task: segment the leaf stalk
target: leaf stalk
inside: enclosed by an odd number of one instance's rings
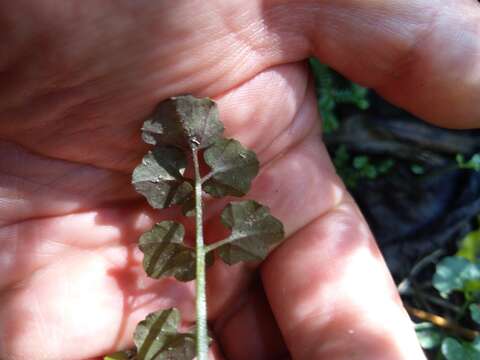
[[[201,179],[201,183],[203,184],[204,183],[214,176],[215,172],[213,171],[212,171],[206,175]]]
[[[209,245],[205,246],[204,250],[206,254],[226,244],[233,242],[235,239],[229,236],[229,237],[226,238],[220,241],[218,241]]]

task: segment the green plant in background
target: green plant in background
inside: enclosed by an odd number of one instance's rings
[[[220,216],[224,226],[230,230],[230,235],[218,242],[206,246],[203,237],[203,223],[204,197],[221,198],[227,196],[241,197],[248,192],[252,181],[259,171],[259,164],[255,153],[245,148],[236,140],[223,138],[224,128],[218,117],[217,105],[210,99],[198,99],[191,96],[181,96],[160,103],[151,118],[145,121],[142,130],[143,141],[153,146],[133,172],[132,182],[136,190],[144,196],[153,208],[158,209],[179,206],[185,216],[195,216],[195,248],[184,242],[186,230],[182,223],[170,220],[160,222],[140,237],[139,248],[144,253],[143,266],[147,274],[152,278],[173,277],[184,282],[196,279],[196,329],[181,333],[177,330],[180,320],[180,312],[175,308],[160,310],[150,314],[138,324],[134,334],[135,350],[128,352],[121,352],[110,355],[105,359],[165,360],[169,359],[184,360],[206,360],[208,351],[206,285],[206,268],[212,265],[215,259],[214,253],[229,266],[242,261],[262,261],[272,247],[284,238],[283,224],[270,214],[268,208],[252,200],[231,202],[225,207]]]
[[[361,179],[368,179],[372,180],[378,177],[386,174],[392,169],[395,164],[394,159],[386,159],[374,161],[369,157],[364,155],[351,156],[348,151],[345,145],[341,145],[336,150],[333,158],[333,162],[339,175],[343,180],[347,187],[352,189],[356,187],[358,183]]]
[[[461,241],[457,253],[453,256],[448,256],[441,259],[436,265],[435,272],[432,279],[432,286],[441,297],[426,295],[424,286],[417,295],[421,301],[440,306],[444,313],[437,315],[419,310],[413,311],[413,315],[427,321],[416,324],[416,332],[422,347],[427,350],[436,351],[435,359],[459,360],[480,359],[480,303],[480,230],[475,230],[466,235]]]
[[[464,169],[468,169],[476,171],[480,171],[480,153],[477,153],[472,156],[470,160],[467,161],[463,155],[462,154],[458,154],[456,158],[457,164],[459,168]]]
[[[480,258],[480,228],[467,234],[462,240],[456,255],[464,258],[472,262],[477,262]],[[480,225],[480,216],[478,221]]]
[[[368,89],[352,82],[346,79],[327,66],[322,64],[316,58],[310,58],[310,64],[315,80],[317,97],[318,109],[323,121],[323,131],[327,134],[334,132],[340,127],[340,120],[337,114],[337,106],[341,104],[350,104],[355,106],[360,110],[366,110],[370,105],[368,99]],[[333,161],[338,173],[348,187],[352,189],[356,187],[358,182],[362,179],[368,179],[372,180],[389,172],[393,167],[395,163],[394,159],[372,160],[368,155],[363,155],[351,156],[345,146],[341,145],[334,151]]]
[[[410,170],[413,174],[417,175],[421,175],[425,174],[425,167],[419,164],[411,164],[410,166]]]
[[[363,110],[367,109],[370,105],[368,99],[368,89],[346,80],[327,66],[322,64],[316,58],[310,58],[310,65],[314,75],[317,94],[318,108],[323,120],[323,129],[324,133],[331,133],[339,128],[339,120],[336,114],[336,108],[338,104],[352,104]]]

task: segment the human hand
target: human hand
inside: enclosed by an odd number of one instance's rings
[[[408,0],[372,1],[208,1],[141,1],[91,2],[19,0],[0,4],[0,77],[0,149],[0,359],[85,359],[130,346],[132,329],[148,312],[176,305],[188,323],[194,320],[192,284],[149,280],[143,273],[136,245],[138,235],[175,210],[153,213],[130,186],[130,173],[145,151],[138,133],[143,120],[160,100],[187,92],[216,99],[228,133],[258,153],[263,167],[250,195],[270,207],[273,214],[284,222],[288,238],[257,270],[249,266],[224,267],[219,261],[208,273],[209,315],[217,342],[227,359],[417,359],[423,356],[379,251],[363,219],[335,173],[321,140],[312,86],[303,60],[313,54],[353,79],[376,90],[395,103],[438,124],[455,127],[477,126],[480,118],[479,97],[479,10],[477,1],[432,1]],[[216,225],[212,219],[206,231],[214,234]]]

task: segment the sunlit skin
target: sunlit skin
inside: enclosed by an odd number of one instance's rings
[[[366,223],[336,174],[323,144],[312,83],[305,60],[313,54],[352,79],[374,89],[394,103],[438,125],[463,129],[480,125],[480,7],[475,0],[446,0],[176,1],[88,1],[19,0],[0,2],[0,359],[88,360],[131,345],[132,333],[137,322],[156,309],[175,306],[181,309],[186,328],[194,321],[193,283],[183,284],[173,280],[155,281],[144,276],[136,240],[158,220],[177,216],[177,209],[154,213],[130,185],[130,174],[147,148],[141,141],[139,130],[144,119],[160,100],[187,92],[216,99],[227,133],[258,152],[262,167],[249,196],[269,206],[274,216],[283,220],[288,239],[261,264],[228,267],[218,262],[208,273],[209,320],[216,342],[213,359],[389,359],[423,359],[410,322],[402,307],[394,285]],[[221,235],[216,217],[222,206],[208,203],[206,236],[214,240]]]

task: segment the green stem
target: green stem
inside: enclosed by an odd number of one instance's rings
[[[198,153],[196,149],[192,150],[195,175],[195,210],[196,232],[196,340],[197,360],[207,360],[208,356],[207,314],[206,291],[205,266],[205,249],[203,237],[202,193],[202,189],[201,178],[198,159]]]
[[[225,244],[227,244],[233,241],[234,241],[234,239],[230,237],[227,238],[223,240],[219,241],[218,241],[212,244],[205,246],[204,250],[205,252],[205,254],[210,252]]]
[[[208,180],[213,177],[214,173],[212,170],[210,173],[206,175],[201,179],[201,183],[203,184],[204,183]]]

